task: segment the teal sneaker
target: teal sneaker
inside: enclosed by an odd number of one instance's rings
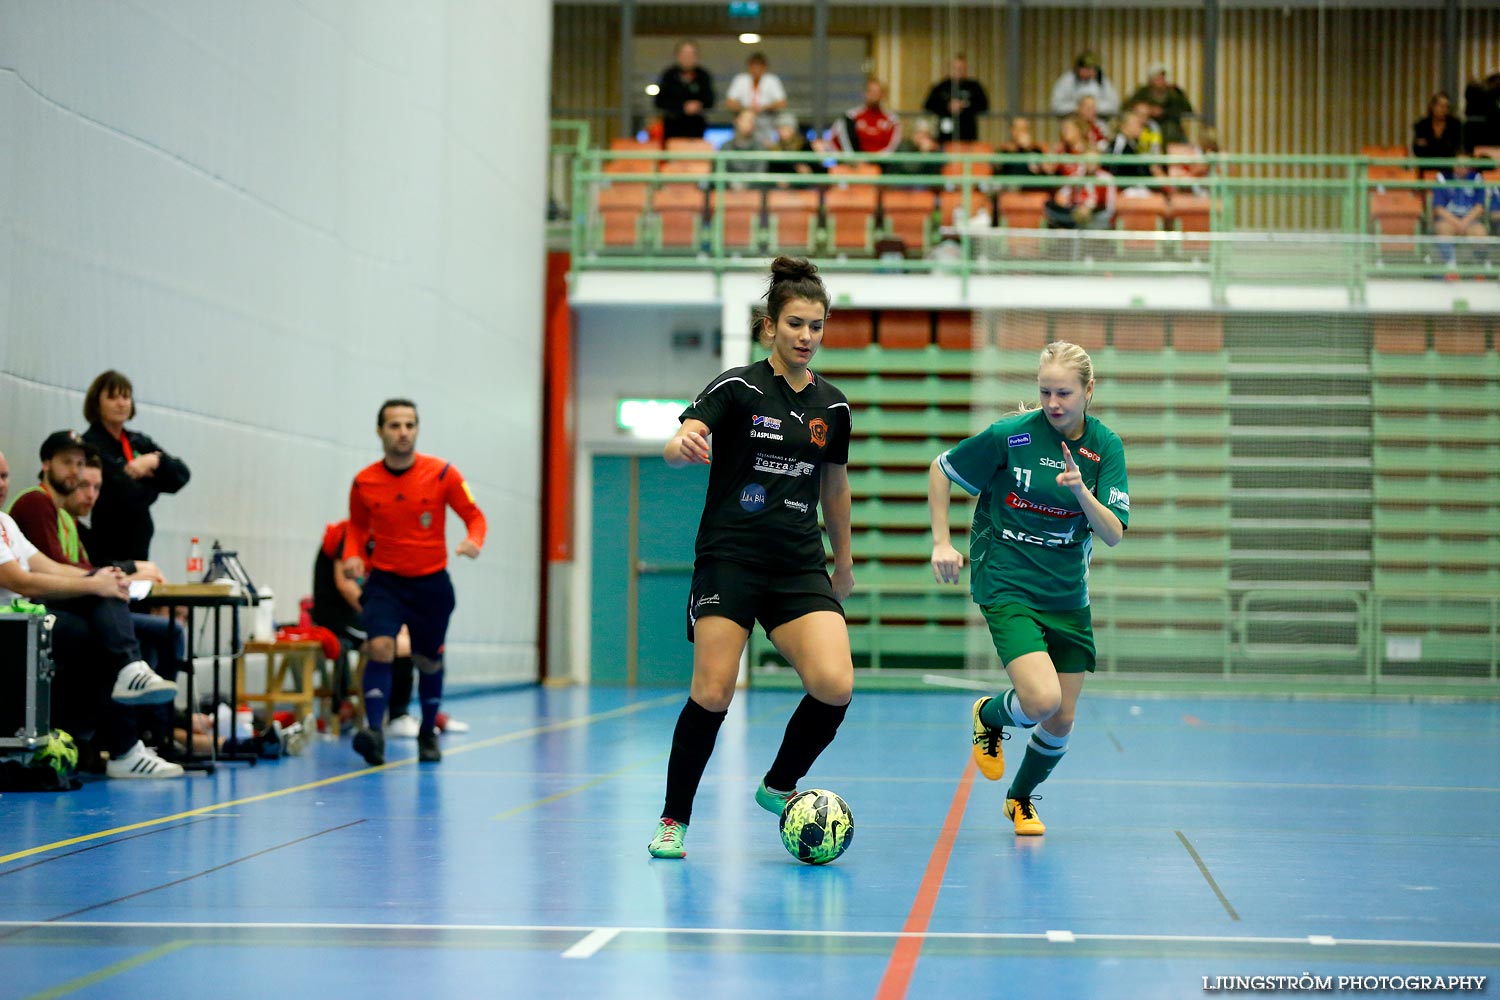
[[[649,853],[656,858],[677,859],[686,858],[685,842],[686,824],[682,824],[671,818],[663,817],[659,821],[655,836],[648,846]]]
[[[762,808],[778,816],[782,814],[787,803],[798,794],[795,790],[787,792],[776,791],[768,788],[763,779],[755,793],[755,801]]]

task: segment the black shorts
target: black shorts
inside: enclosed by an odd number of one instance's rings
[[[408,626],[413,654],[434,660],[441,657],[450,618],[456,603],[454,591],[446,569],[420,577],[407,577],[374,569],[369,575],[362,593],[363,617],[366,633],[372,638],[384,637],[395,638],[403,625]]]
[[[834,595],[828,574],[821,570],[792,573],[765,571],[722,560],[702,560],[696,564],[686,613],[687,639],[693,642],[695,622],[700,618],[714,616],[726,617],[750,631],[757,619],[768,634],[781,625],[815,611],[833,611],[843,616],[843,607]]]

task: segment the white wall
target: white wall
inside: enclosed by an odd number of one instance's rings
[[[300,3],[277,0],[135,0],[131,3],[0,0],[0,442],[19,485],[31,481],[39,442],[50,429],[82,426],[81,393],[99,370],[118,367],[135,382],[141,428],[192,466],[190,487],[157,503],[154,558],[180,576],[188,535],[222,539],[278,597],[277,618],[294,617],[325,522],[344,516],[352,473],[379,456],[373,418],[383,397],[410,395],[422,410],[421,449],[451,459],[467,477],[492,526],[482,560],[452,567],[460,600],[449,641],[450,678],[461,683],[534,677],[538,565],[540,365],[543,324],[545,165],[551,14],[546,0]]]

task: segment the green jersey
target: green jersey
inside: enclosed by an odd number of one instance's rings
[[[970,559],[971,594],[980,607],[1013,601],[1040,610],[1073,610],[1088,606],[1087,576],[1092,549],[1092,530],[1073,492],[1055,481],[1064,468],[1063,439],[1040,409],[1005,417],[941,455],[938,463],[948,478],[972,495],[979,496],[971,528]],[[1086,417],[1081,438],[1067,442],[1087,489],[1128,526],[1129,496],[1123,445],[1116,434],[1095,418]]]

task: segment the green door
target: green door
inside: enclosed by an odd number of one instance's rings
[[[708,468],[699,465],[672,470],[657,456],[595,456],[592,467],[593,549],[591,564],[591,675],[595,683],[652,686],[686,686],[691,679],[692,649],[685,636],[685,611],[691,580],[694,543],[708,477]]]

